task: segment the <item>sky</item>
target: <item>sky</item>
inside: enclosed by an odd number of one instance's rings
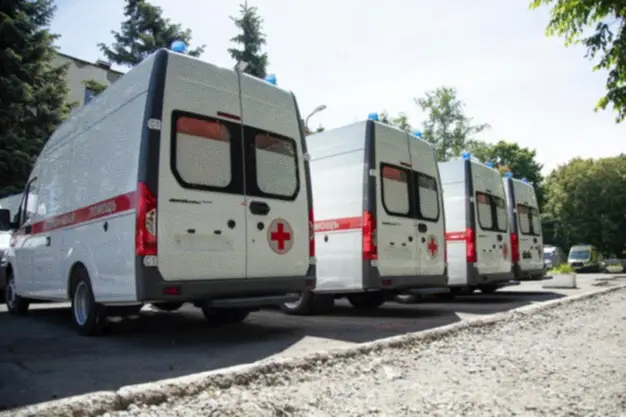
[[[477,123],[489,123],[492,127],[476,138],[492,142],[504,139],[535,150],[545,174],[574,157],[604,157],[626,152],[626,122],[616,125],[613,110],[594,112],[594,106],[605,91],[606,73],[592,72],[592,63],[585,58],[582,47],[565,47],[562,39],[545,37],[545,27],[549,20],[549,9],[528,10],[528,0],[513,1],[493,0],[468,1],[464,0],[387,0],[383,2],[370,0],[248,0],[249,6],[256,6],[264,21],[269,59],[268,72],[276,74],[279,86],[295,92],[303,116],[324,103],[328,108],[311,118],[310,126],[321,124],[328,129],[365,119],[370,112],[407,113],[413,126],[419,127],[425,116],[413,100],[440,86],[455,87],[467,113]],[[123,17],[124,0],[57,0],[57,11],[51,30],[61,35],[57,43],[63,53],[90,61],[104,58],[96,44],[112,42],[111,30],[119,30]],[[239,13],[239,0],[151,0],[153,4],[162,7],[165,16],[191,30],[193,35],[190,46],[207,44],[202,59],[231,69],[234,64],[227,51],[237,30],[230,18]]]

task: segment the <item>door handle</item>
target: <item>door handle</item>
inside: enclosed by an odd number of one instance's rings
[[[498,234],[500,235],[497,235],[497,241],[501,242],[503,239],[502,235]]]
[[[424,223],[418,223],[418,231],[421,233],[426,233],[428,230],[428,228],[426,224]]]
[[[51,238],[50,236],[46,236],[46,246],[50,246],[51,244]]]
[[[270,211],[270,207],[267,203],[259,201],[251,201],[249,204],[249,208],[251,213],[257,215],[267,215]]]

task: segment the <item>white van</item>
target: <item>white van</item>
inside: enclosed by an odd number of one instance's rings
[[[511,172],[506,172],[503,180],[507,201],[511,239],[511,257],[515,279],[523,278],[536,279],[544,276],[543,239],[542,232],[541,219],[534,187],[524,179],[520,180],[513,178]]]
[[[314,203],[317,283],[314,291],[304,293],[301,299],[293,303],[284,303],[282,307],[285,312],[293,314],[306,314],[331,309],[335,299],[345,296],[355,308],[374,309],[400,293],[448,293],[445,259],[444,211],[438,170],[433,148],[426,142],[400,129],[377,122],[377,114],[372,114],[368,120],[308,136],[306,140],[310,155]]]
[[[461,159],[438,163],[441,177],[444,196],[446,227],[446,237],[448,256],[448,273],[451,296],[480,289],[484,293],[494,292],[499,288],[510,285],[518,285],[519,281],[513,281],[508,214],[504,186],[499,173],[494,169],[472,159],[470,153],[464,153]]]
[[[315,285],[312,203],[308,164],[298,108],[294,95],[265,81],[212,65],[187,55],[161,49],[140,63],[57,129],[42,151],[31,173],[20,208],[13,246],[9,252],[7,302],[11,313],[25,313],[31,300],[70,300],[78,333],[88,335],[99,333],[106,315],[137,312],[143,303],[151,303],[165,310],[174,310],[184,302],[194,302],[211,322],[226,323],[242,321],[252,309],[297,299],[299,293]]]

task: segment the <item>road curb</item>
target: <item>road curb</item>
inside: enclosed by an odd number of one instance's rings
[[[449,336],[466,329],[494,325],[571,303],[600,296],[626,288],[626,283],[612,287],[525,306],[508,311],[458,322],[432,329],[368,342],[354,346],[315,353],[299,358],[273,358],[249,364],[240,365],[166,380],[122,387],[116,391],[101,391],[33,405],[17,409],[0,412],[0,417],[96,417],[108,412],[124,410],[131,405],[156,405],[178,397],[195,395],[211,387],[226,389],[233,385],[244,385],[263,378],[268,386],[273,384],[272,374],[300,369],[307,370],[320,365],[332,365],[336,360],[354,357],[390,348],[399,348],[413,344],[423,344]]]

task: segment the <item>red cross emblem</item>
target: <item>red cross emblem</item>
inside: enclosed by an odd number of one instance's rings
[[[431,257],[433,258],[437,255],[438,249],[438,245],[435,236],[431,235],[428,240],[427,249]]]
[[[268,229],[268,241],[271,249],[278,254],[285,254],[293,247],[293,232],[288,222],[283,219],[275,219],[270,225]]]
[[[505,260],[508,259],[508,245],[505,243],[504,242],[502,249],[502,253],[503,257]]]

